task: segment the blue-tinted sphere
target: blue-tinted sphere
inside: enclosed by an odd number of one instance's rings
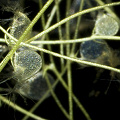
[[[86,59],[87,60],[93,60],[98,58],[98,57],[102,55],[102,53],[107,51],[108,49],[108,47],[105,41],[103,40],[89,40],[91,41],[86,41],[81,44],[80,53],[82,58]]]

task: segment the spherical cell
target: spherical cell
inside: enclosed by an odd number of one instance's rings
[[[39,100],[41,97],[42,99],[42,97],[47,91],[48,90],[49,90],[48,86],[44,77],[43,76],[42,72],[39,72],[33,76],[29,79],[23,84],[24,83],[19,83],[16,87],[16,91],[21,94],[25,96],[34,100]],[[54,81],[53,77],[49,74],[47,74],[49,80],[52,85],[54,82]],[[51,95],[49,94],[45,97],[49,97]]]
[[[86,60],[90,61],[95,60],[103,54],[103,51],[105,53],[106,51],[106,54],[109,50],[109,49],[105,41],[103,40],[89,40],[91,41],[86,41],[81,43],[80,51],[81,57],[85,60]]]
[[[98,18],[96,21],[95,27],[95,31],[97,35],[107,35],[111,36],[116,34],[117,33],[119,29],[119,25],[117,21],[113,18],[112,17],[107,15],[103,15],[103,16]]]
[[[31,21],[30,20],[24,13],[20,12],[16,12],[13,18],[12,26],[11,26],[10,30],[10,34],[16,38],[19,39],[20,37],[23,33],[30,23]],[[26,41],[29,37],[30,39],[31,34],[31,30],[26,37]]]
[[[30,50],[25,50],[21,51],[15,54],[14,58],[13,59],[13,63],[15,78],[16,76],[18,80],[24,80],[31,77],[32,76],[40,70],[42,66],[42,60],[40,56],[37,52]]]
[[[31,22],[29,18],[23,13],[19,11],[16,11],[14,17],[13,16],[13,21],[11,25],[11,27],[9,27],[9,31],[11,35],[17,39],[21,38],[20,37],[24,32],[28,26]],[[16,42],[13,40],[8,38],[7,40],[7,44],[12,47]],[[28,32],[28,33],[23,41],[25,41],[29,39],[31,37],[32,29]]]

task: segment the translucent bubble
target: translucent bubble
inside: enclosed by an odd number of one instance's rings
[[[105,62],[108,62],[108,58],[109,59],[111,55],[110,54],[111,52],[109,47],[105,41],[103,40],[89,40],[91,41],[86,41],[81,43],[80,51],[81,59],[83,60],[95,62],[99,63],[108,64]]]
[[[16,12],[15,13],[15,14],[13,18],[13,21],[11,27],[9,27],[9,30],[8,28],[10,34],[17,39],[21,38],[20,37],[23,33],[30,23],[31,22],[29,18],[27,17],[28,16],[23,13],[19,11],[18,11]],[[14,41],[8,38],[7,40],[7,44],[10,46],[12,46],[16,43]],[[31,36],[32,28],[26,36],[24,40],[22,41],[24,41],[28,40]]]
[[[30,20],[25,14],[21,12],[19,12],[15,13],[15,16],[14,16],[12,25],[10,30],[10,34],[14,36],[14,37],[18,39],[22,34],[28,26],[29,25],[31,21]],[[29,31],[29,36],[28,35],[26,39],[28,39],[28,38],[30,35],[31,34]]]
[[[117,33],[119,29],[119,25],[117,21],[113,18],[111,16],[107,15],[103,14],[105,15],[103,15],[97,18],[99,19],[96,20],[95,27],[95,31],[97,35],[111,35],[111,36],[116,34]]]
[[[29,78],[39,71],[41,69],[42,65],[42,60],[40,56],[37,52],[30,50],[25,50],[15,53],[14,58],[13,56],[12,62],[14,69],[15,78],[17,78],[19,80],[24,80]]]
[[[48,86],[44,77],[43,76],[42,72],[39,72],[32,77],[23,83],[18,83],[16,86],[16,91],[21,94],[27,97],[35,100],[39,100],[47,91],[48,90],[49,90]],[[55,83],[54,82],[54,81],[53,77],[49,74],[47,74],[48,78],[49,79],[51,84]],[[49,94],[47,97],[48,97],[51,95]]]

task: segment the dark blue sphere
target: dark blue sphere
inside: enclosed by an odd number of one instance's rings
[[[98,58],[98,57],[102,55],[102,53],[107,51],[108,49],[108,47],[105,41],[103,40],[89,40],[91,41],[86,41],[82,43],[81,44],[80,53],[82,58],[89,60],[94,60]]]

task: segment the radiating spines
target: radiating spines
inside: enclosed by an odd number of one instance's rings
[[[5,11],[15,13],[16,11],[20,11],[23,12],[23,9],[20,4],[20,0],[1,0],[0,2],[0,6],[1,6],[3,11]]]

